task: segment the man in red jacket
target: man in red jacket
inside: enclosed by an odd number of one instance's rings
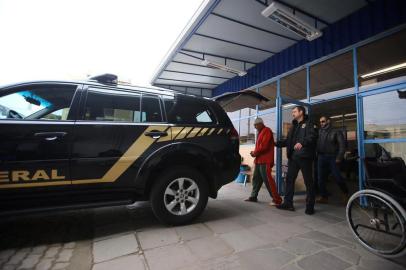
[[[270,195],[273,199],[271,205],[277,205],[281,204],[282,200],[280,196],[277,191],[275,182],[272,176],[272,168],[274,165],[274,150],[275,144],[272,131],[271,129],[265,126],[263,120],[260,118],[256,118],[254,124],[254,126],[258,132],[258,135],[255,147],[255,150],[250,153],[252,157],[255,157],[254,164],[255,162],[255,167],[252,184],[252,191],[251,196],[244,201],[257,202],[258,193],[261,187],[264,181]]]

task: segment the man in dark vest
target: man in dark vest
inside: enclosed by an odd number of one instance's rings
[[[321,197],[316,201],[319,203],[328,203],[328,192],[326,188],[326,181],[330,170],[337,183],[343,194],[343,202],[347,201],[349,192],[344,179],[339,170],[338,165],[343,159],[345,151],[345,140],[341,131],[333,128],[328,117],[322,116],[320,119],[320,127],[317,145],[318,159],[318,176],[319,192]]]
[[[278,147],[287,147],[288,169],[286,180],[286,187],[284,201],[281,205],[277,206],[277,209],[294,211],[293,198],[296,178],[301,170],[306,188],[306,208],[305,213],[309,215],[314,214],[315,195],[314,193],[313,164],[315,157],[317,138],[318,135],[316,126],[309,119],[303,106],[297,106],[292,109],[292,115],[294,119],[291,127],[285,140],[278,141],[276,145]]]

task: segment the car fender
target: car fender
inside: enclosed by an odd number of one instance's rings
[[[136,177],[135,186],[137,190],[143,190],[144,195],[148,195],[157,177],[165,170],[177,166],[189,166],[196,169],[207,179],[209,184],[210,196],[215,197],[217,192],[216,188],[217,186],[218,168],[210,152],[197,144],[191,143],[179,142],[167,145],[151,153],[142,163]]]

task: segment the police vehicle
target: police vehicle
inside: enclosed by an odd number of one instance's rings
[[[224,110],[212,100],[185,95],[162,89],[134,87],[116,84],[117,76],[106,74],[84,82],[38,82],[24,83],[0,88],[0,215],[10,215],[39,211],[59,210],[132,204],[136,201],[150,200],[154,214],[163,223],[177,225],[187,223],[203,212],[209,197],[216,198],[219,188],[235,179],[238,173],[240,162],[238,134]]]

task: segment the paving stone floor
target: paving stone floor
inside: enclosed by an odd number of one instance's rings
[[[344,207],[338,204],[317,205],[315,216],[304,216],[303,196],[296,196],[296,212],[281,211],[268,206],[269,198],[265,191],[261,190],[258,203],[250,203],[241,201],[248,196],[250,188],[232,183],[222,188],[217,200],[210,200],[207,208],[202,216],[191,225],[176,227],[165,227],[155,219],[148,203],[138,203],[131,207],[112,207],[93,210],[74,211],[56,214],[39,215],[0,220],[0,269],[25,269],[48,270],[60,269],[75,270],[110,270],[141,269],[157,270],[174,269],[187,270],[220,269],[225,270],[256,269],[312,270],[377,269],[406,269],[406,258],[386,260],[369,253],[355,242],[347,227],[344,217]]]

